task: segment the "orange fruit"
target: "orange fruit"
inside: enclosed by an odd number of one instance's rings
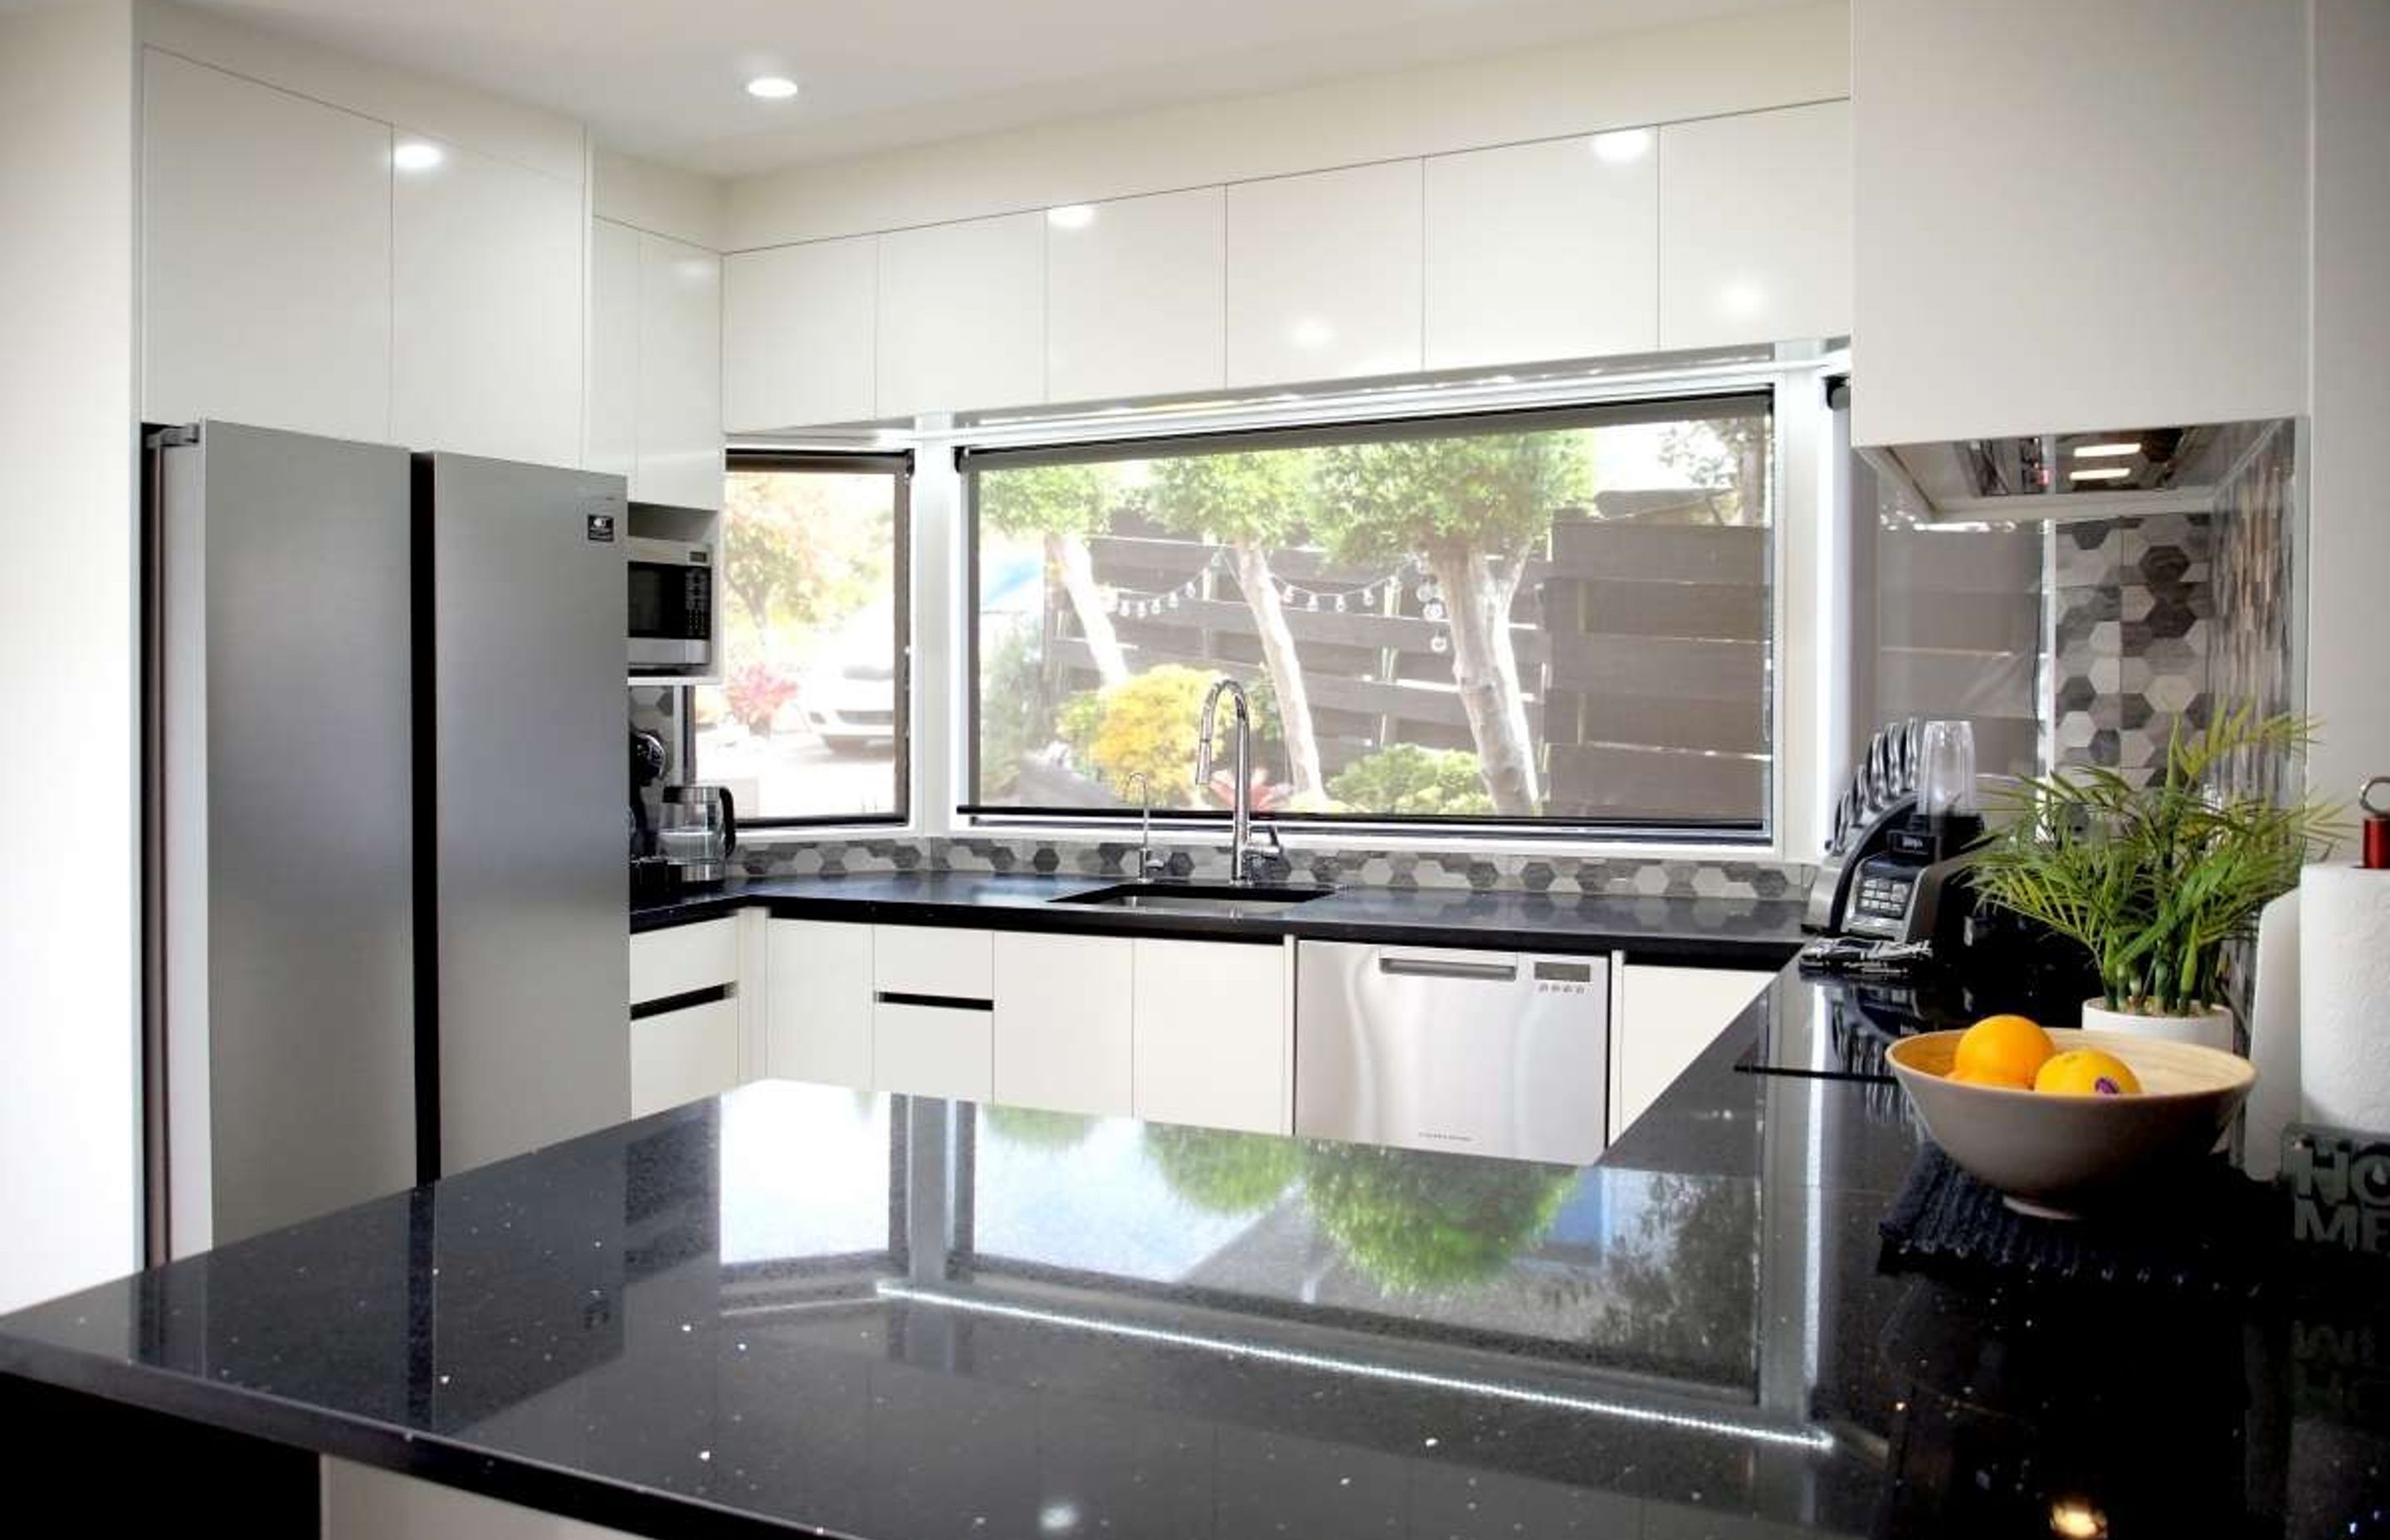
[[[2040,1025],[2022,1015],[2005,1014],[1984,1018],[1962,1033],[1956,1047],[1951,1078],[1965,1083],[2030,1089],[2043,1063],[2051,1058],[2055,1048]]]
[[[2110,1096],[2139,1094],[2141,1087],[2131,1068],[2112,1055],[2096,1049],[2076,1049],[2054,1055],[2039,1068],[2032,1086],[2035,1091],[2053,1094]]]

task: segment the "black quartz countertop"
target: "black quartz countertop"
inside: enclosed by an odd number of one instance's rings
[[[1735,1072],[1772,1015],[1813,1012],[1839,989],[1785,974],[1594,1167],[1549,1167],[764,1083],[0,1318],[0,1371],[634,1529],[730,1534],[744,1525],[863,1536],[1573,1536],[2360,1534],[2390,1465],[2377,1312],[2254,1316],[2244,1305],[2107,1303],[1883,1270],[1876,1226],[1918,1147],[1892,1086]]]
[[[1272,915],[1232,918],[1111,910],[1055,901],[1115,885],[1124,879],[956,872],[748,879],[716,892],[631,909],[633,933],[717,917],[757,905],[780,917],[1008,929],[1066,930],[1088,933],[1170,933],[1276,940],[1283,936],[1541,951],[1623,951],[1641,958],[1774,968],[1800,945],[1800,904],[1757,899],[1597,896],[1457,888],[1346,887]]]

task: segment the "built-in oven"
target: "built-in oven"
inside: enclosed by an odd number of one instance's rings
[[[713,571],[711,548],[705,545],[635,537],[624,542],[628,581],[628,664],[634,672],[702,674],[710,671],[713,659]]]

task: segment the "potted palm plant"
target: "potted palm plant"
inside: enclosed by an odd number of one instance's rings
[[[2220,772],[2255,758],[2298,753],[2312,741],[2313,723],[2293,715],[2261,717],[2243,708],[2219,714],[2197,732],[2175,724],[2162,774],[2142,786],[2106,767],[2077,768],[2024,780],[1987,799],[2000,825],[1977,849],[1972,873],[1979,895],[2083,945],[2096,961],[2103,995],[2084,1007],[2083,1025],[2232,1048],[2235,1041],[2226,991],[2232,955],[2252,936],[2264,905],[2296,886],[2303,865],[2328,853],[2336,827],[2335,809],[2311,801],[2288,805],[2220,789]]]

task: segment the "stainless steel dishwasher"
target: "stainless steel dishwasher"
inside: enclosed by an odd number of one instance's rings
[[[1590,1162],[1606,1148],[1609,1036],[1609,960],[1599,956],[1537,955],[1304,941],[1297,943],[1295,1127],[1300,1136],[1574,1163]]]

